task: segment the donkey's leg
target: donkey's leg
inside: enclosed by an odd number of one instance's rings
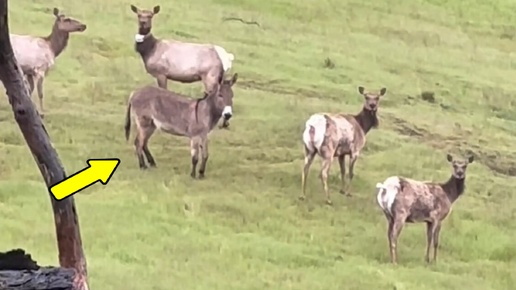
[[[191,177],[194,178],[196,177],[196,168],[198,163],[199,157],[199,152],[201,141],[200,137],[196,136],[195,136],[190,139],[191,154],[191,160],[192,164]]]
[[[313,162],[314,158],[316,154],[316,151],[310,151],[305,145],[304,154],[305,156],[304,161],[304,165],[302,173],[302,193],[299,199],[304,200],[306,197],[306,182],[309,172],[309,170]]]
[[[150,138],[155,131],[156,127],[152,122],[149,126],[144,129],[144,133],[145,139],[141,142],[143,142],[143,151],[148,162],[151,167],[156,167],[156,164],[154,159],[148,148],[148,142]]]
[[[144,157],[144,144],[145,146],[144,140],[149,138],[145,135],[146,129],[145,131],[146,125],[146,120],[143,118],[136,117],[138,118],[135,118],[135,123],[137,131],[136,136],[134,141],[135,151],[138,158],[139,166],[141,170],[143,170],[147,168]]]
[[[36,84],[38,97],[39,97],[39,103],[41,112],[40,113],[41,118],[45,117],[44,116],[43,97],[44,99],[43,90],[43,83],[45,75],[41,74],[37,76]]]
[[[157,82],[158,86],[159,87],[165,89],[167,89],[167,77],[163,75],[160,75],[156,77]]]
[[[199,177],[200,179],[204,178],[205,174],[206,167],[208,158],[209,158],[208,141],[207,136],[204,136],[201,142],[201,146],[200,144],[202,154],[202,158],[199,171]]]
[[[138,131],[135,138],[134,143],[135,148],[135,152],[137,156],[139,164],[139,168],[142,169],[142,170],[147,168],[146,164],[145,163],[144,157],[141,151],[140,146],[141,142],[140,141],[140,137],[139,131]]]
[[[340,192],[341,194],[345,194],[345,184],[346,186],[345,177],[346,170],[345,165],[345,156],[347,155],[339,155],[338,159],[340,168],[341,178],[341,188]]]

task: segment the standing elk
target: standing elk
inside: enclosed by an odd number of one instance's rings
[[[222,116],[226,121],[232,117],[233,92],[232,86],[236,83],[239,74],[235,73],[230,80],[223,80],[218,87],[218,91],[206,96],[201,99],[193,100],[185,96],[157,87],[149,85],[134,91],[129,98],[126,115],[125,128],[126,141],[130,136],[131,116],[134,116],[137,132],[134,142],[140,168],[146,169],[144,154],[151,167],[155,167],[156,163],[148,148],[148,142],[155,130],[159,129],[169,134],[188,137],[190,141],[192,164],[191,178],[196,178],[196,167],[202,152],[202,158],[199,171],[199,179],[204,178],[208,156],[208,135]]]
[[[43,98],[43,83],[46,76],[50,69],[54,66],[55,60],[67,47],[70,33],[75,32],[82,32],[86,30],[87,26],[79,21],[63,14],[59,14],[58,8],[54,8],[53,13],[55,20],[50,35],[46,37],[39,37],[27,35],[10,34],[10,40],[18,63],[22,70],[26,81],[29,86],[29,92],[31,96],[34,90],[34,84],[36,84],[39,99],[40,115],[44,117]]]
[[[299,199],[305,200],[306,182],[310,167],[317,153],[322,159],[322,166],[320,176],[326,198],[327,204],[332,205],[329,193],[327,181],[329,170],[335,156],[338,157],[340,167],[342,186],[341,193],[351,196],[351,187],[350,185],[354,175],[354,167],[360,153],[366,142],[366,135],[372,128],[376,128],[379,123],[377,116],[377,110],[379,106],[380,98],[386,94],[386,88],[382,88],[379,92],[369,92],[360,86],[357,91],[364,97],[365,101],[362,110],[356,115],[337,113],[339,114],[321,113],[314,114],[305,122],[305,129],[302,136],[304,145],[304,166],[302,174],[302,194]],[[348,188],[346,189],[345,175],[346,171],[345,166],[345,155],[350,155],[349,168],[349,177]]]
[[[140,9],[131,4],[131,10],[138,16],[138,32],[135,36],[135,50],[141,55],[146,71],[156,79],[159,87],[167,89],[167,80],[177,81],[183,83],[190,83],[202,81],[205,91],[205,96],[217,91],[218,85],[224,77],[225,73],[231,69],[234,55],[228,52],[220,46],[209,44],[191,43],[168,39],[158,39],[151,34],[153,16],[159,13],[160,9],[159,5],[154,7],[152,11]],[[223,127],[229,127],[226,119],[223,124]]]
[[[391,263],[397,264],[397,240],[405,223],[421,223],[425,222],[427,225],[427,246],[425,259],[427,263],[430,263],[430,252],[432,245],[434,250],[433,257],[435,263],[437,256],[437,252],[442,221],[447,217],[452,209],[452,205],[461,195],[464,191],[465,187],[465,183],[466,171],[468,164],[473,162],[474,157],[470,156],[467,161],[458,160],[454,160],[450,154],[447,154],[447,160],[452,164],[452,173],[448,181],[441,183],[426,181],[427,182],[419,181],[399,176],[393,176],[389,177],[382,183],[378,183],[376,186],[378,190],[377,197],[377,201],[386,216],[388,223],[388,236],[390,251]]]

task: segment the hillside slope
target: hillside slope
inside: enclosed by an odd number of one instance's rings
[[[302,0],[196,0],[167,2],[139,1],[133,4],[146,9],[159,4],[162,10],[153,20],[155,36],[197,42],[215,42],[236,56],[232,72],[239,72],[231,130],[215,130],[210,137],[211,153],[205,181],[190,180],[189,140],[158,133],[149,142],[159,168],[140,172],[131,142],[124,139],[123,124],[127,98],[132,89],[153,82],[132,46],[137,22],[126,1],[49,1],[9,1],[11,33],[47,35],[53,21],[51,9],[55,6],[89,25],[85,33],[72,35],[68,49],[59,57],[45,84],[46,127],[69,174],[85,167],[87,158],[118,157],[123,162],[107,186],[96,185],[76,196],[92,289],[327,289],[469,289],[473,290],[510,289],[515,284],[516,236],[516,199],[513,193],[516,183],[516,82],[516,2],[508,0],[483,1],[475,0],[416,0],[412,1]],[[0,107],[0,249],[25,248],[41,265],[58,263],[52,217],[46,189],[4,97]],[[423,260],[426,238],[424,225],[406,226],[399,242],[399,266],[389,265],[385,218],[376,205],[374,184],[390,175],[399,174],[418,179],[446,180],[450,173],[445,153],[474,154],[477,160],[468,169],[467,189],[443,227],[437,265],[427,266]],[[320,161],[315,162],[308,181],[309,199],[299,203],[302,156],[301,134],[307,117],[317,111],[358,113],[363,103],[356,90],[359,84],[374,91],[386,86],[387,95],[379,106],[380,127],[368,134],[368,142],[355,167],[354,198],[339,195],[338,163],[332,166],[330,182],[335,206],[325,206],[318,175]],[[202,90],[201,83],[186,85],[170,82],[168,88],[199,96]],[[221,22],[221,17],[238,17],[259,22],[261,27],[234,22]],[[433,91],[435,98],[429,102],[420,96]],[[328,57],[335,67],[324,65]]]

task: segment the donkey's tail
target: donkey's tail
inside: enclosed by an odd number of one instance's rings
[[[131,126],[131,101],[133,94],[132,92],[129,98],[126,113],[125,124],[124,129],[125,127],[125,133],[126,141],[129,139]]]

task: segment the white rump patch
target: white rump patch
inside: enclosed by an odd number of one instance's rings
[[[232,107],[230,106],[225,106],[223,112],[222,111],[222,116],[223,116],[227,114],[232,115]]]
[[[135,36],[135,42],[139,43],[143,42],[143,41],[145,37],[145,35],[137,34]]]
[[[392,216],[393,215],[392,211],[392,207],[396,197],[400,190],[401,190],[399,177],[395,176],[387,178],[383,183],[377,183],[376,186],[378,190],[377,197],[377,201],[379,205],[384,211]]]
[[[232,67],[232,63],[235,57],[234,56],[232,53],[228,53],[225,49],[219,46],[215,45],[214,44],[214,49],[215,49],[222,63],[224,72],[226,72]]]
[[[306,121],[305,125],[305,129],[303,133],[303,141],[306,147],[310,150],[320,150],[324,140],[326,131],[327,122],[325,116],[321,114],[314,114]],[[315,130],[313,140],[313,144],[309,132],[312,126]]]

